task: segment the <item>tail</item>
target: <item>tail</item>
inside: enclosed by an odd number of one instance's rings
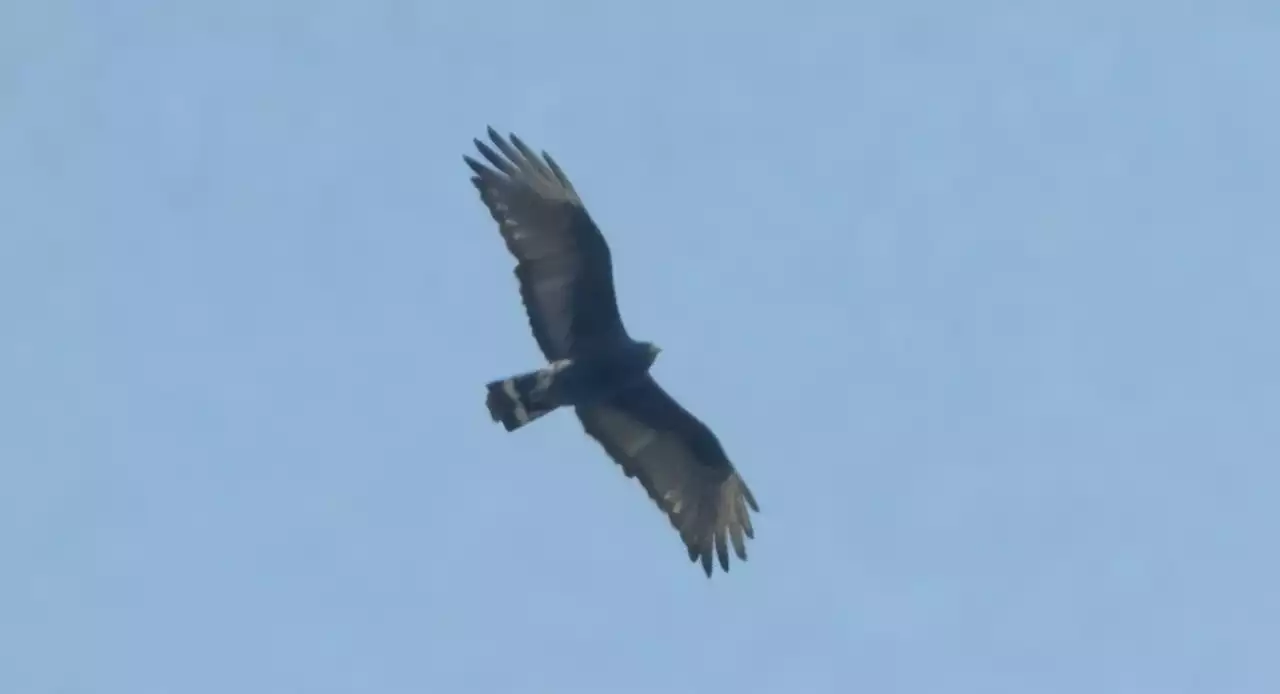
[[[546,387],[538,388],[541,371],[534,371],[487,384],[487,406],[493,420],[501,423],[508,432],[513,431],[553,411],[558,407],[557,403],[545,401]]]

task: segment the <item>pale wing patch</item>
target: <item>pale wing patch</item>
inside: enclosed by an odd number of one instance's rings
[[[629,457],[635,457],[655,440],[657,436],[657,432],[652,430],[647,430],[639,437],[634,440],[626,442],[624,446],[624,450]]]
[[[680,496],[677,490],[670,490],[663,495],[663,499],[670,505],[672,513],[678,514],[681,510],[683,506],[683,500]]]
[[[557,290],[568,285],[573,281],[573,277],[565,275],[558,275],[556,276],[548,277],[541,279],[536,282],[536,287],[540,290]]]

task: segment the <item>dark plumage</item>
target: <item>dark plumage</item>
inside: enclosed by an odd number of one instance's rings
[[[609,246],[563,171],[545,151],[540,158],[513,134],[507,142],[491,128],[487,129],[493,148],[477,139],[474,143],[489,165],[463,156],[475,175],[471,178],[516,262],[515,274],[534,338],[549,362],[545,368],[487,384],[487,405],[492,417],[511,432],[562,406],[573,406],[587,434],[596,439],[627,476],[636,478],[681,535],[691,561],[700,561],[706,574],[711,576],[714,554],[723,570],[728,571],[730,546],[740,559],[746,560],[745,539],[754,536],[748,510],[758,511],[757,503],[712,431],[660,387],[648,371],[661,350],[650,343],[635,341],[627,333],[617,307]]]

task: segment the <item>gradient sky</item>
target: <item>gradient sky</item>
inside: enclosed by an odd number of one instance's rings
[[[5,694],[651,693],[1271,694],[1280,690],[1280,456],[1280,4],[1264,2],[903,3],[577,2],[5,0],[0,6],[0,685]],[[563,412],[513,435],[488,421],[482,384],[541,364],[516,293],[511,263],[460,159],[489,123],[554,153],[613,246],[621,305],[631,333],[664,346],[656,377],[715,430],[762,503],[750,561],[707,581],[646,497]]]

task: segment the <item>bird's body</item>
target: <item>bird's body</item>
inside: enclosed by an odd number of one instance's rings
[[[487,383],[487,405],[492,418],[512,432],[561,407],[573,407],[587,434],[598,441],[627,476],[636,478],[681,535],[691,560],[700,561],[710,577],[713,552],[725,572],[729,567],[729,546],[740,559],[746,560],[745,539],[754,536],[748,511],[759,507],[713,432],[659,387],[649,371],[660,350],[651,343],[633,340],[624,328],[617,306],[609,247],[564,172],[545,151],[540,158],[513,134],[507,142],[490,127],[489,136],[498,152],[477,139],[475,145],[491,166],[463,157],[474,173],[472,180],[516,262],[515,273],[533,335],[549,363],[542,369]]]

